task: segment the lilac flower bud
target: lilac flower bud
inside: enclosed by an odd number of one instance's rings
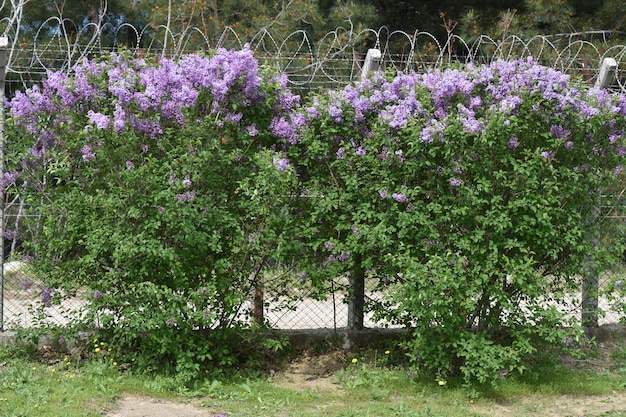
[[[34,281],[31,279],[27,277],[23,280],[24,281],[19,282],[19,284],[22,290],[26,291],[30,289],[34,284]]]
[[[102,130],[107,129],[110,124],[110,118],[107,116],[101,113],[94,112],[93,110],[88,110],[87,115],[91,123],[95,124],[98,130]]]
[[[81,155],[82,153],[82,158],[84,161],[88,161],[92,159],[96,156],[95,152],[92,150],[91,146],[85,145],[80,149]]]
[[[4,190],[6,190],[9,186],[14,185],[17,179],[20,175],[18,172],[13,171],[11,172],[5,172],[0,179],[0,188]]]
[[[274,166],[279,170],[284,171],[288,169],[289,164],[287,159],[283,158],[279,158],[275,157],[273,161]]]
[[[451,186],[456,187],[460,186],[462,184],[462,180],[458,178],[453,177],[452,179],[451,177],[449,182]]]
[[[13,240],[18,236],[18,232],[16,230],[12,230],[8,229],[4,231],[2,235],[3,237],[9,240]]]
[[[343,110],[335,105],[331,105],[328,110],[328,113],[333,119],[336,123],[342,123],[343,121],[342,117],[343,113]]]
[[[177,200],[182,203],[189,202],[194,200],[196,196],[196,190],[192,190],[192,191],[179,194],[176,195]]]
[[[252,137],[256,137],[259,133],[259,132],[255,124],[250,124],[252,125],[248,126],[247,131],[248,135]]]
[[[50,307],[52,303],[51,304],[52,297],[54,290],[46,287],[42,289],[42,294],[41,292],[40,300],[44,306],[45,307]]]
[[[393,193],[392,196],[392,198],[398,202],[404,203],[408,202],[408,199],[406,195],[401,193]]]

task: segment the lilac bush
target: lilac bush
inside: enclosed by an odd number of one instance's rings
[[[279,215],[288,202],[295,176],[271,128],[291,118],[290,113],[300,99],[287,91],[284,78],[258,65],[249,48],[238,51],[217,50],[210,58],[192,54],[175,61],[164,58],[152,61],[122,54],[98,61],[83,61],[69,74],[49,73],[41,85],[17,94],[10,102],[11,118],[6,135],[14,141],[11,167],[4,176],[4,187],[17,187],[39,216],[34,220],[38,231],[26,244],[48,286],[67,290],[87,287],[93,295],[85,326],[98,325],[111,344],[142,358],[143,365],[173,367],[183,379],[197,373],[201,366],[217,369],[236,361],[226,331],[250,323],[243,306],[256,286],[255,277],[268,259],[280,251],[280,235],[289,217]]]
[[[343,274],[361,274],[376,278],[387,300],[374,311],[379,317],[414,329],[406,351],[417,368],[443,378],[460,372],[467,384],[497,382],[502,374],[524,369],[526,359],[542,346],[559,346],[568,323],[556,308],[565,289],[577,286],[585,257],[595,250],[589,237],[606,225],[593,216],[599,191],[613,180],[623,166],[626,98],[575,85],[566,74],[538,65],[530,59],[461,68],[387,77],[379,74],[361,84],[319,94],[303,105],[305,128],[289,139],[288,155],[313,198],[305,199],[300,233],[311,253],[307,276],[318,283]]]
[[[286,90],[286,77],[260,69],[248,48],[238,51],[219,50],[209,58],[195,55],[152,61],[117,55],[103,61],[84,61],[69,75],[51,72],[41,86],[14,96],[7,135],[15,140],[9,168],[0,181],[5,188],[17,187],[38,211],[37,232],[27,247],[50,288],[87,288],[92,296],[87,325],[96,322],[116,345],[138,355],[146,369],[156,364],[170,366],[186,379],[206,365],[228,366],[234,362],[231,333],[218,331],[242,325],[241,307],[261,282],[256,279],[267,258],[297,257],[300,279],[324,287],[332,279],[350,274],[354,282],[373,277],[386,298],[373,309],[377,317],[413,329],[405,350],[416,367],[441,379],[459,373],[468,384],[495,382],[525,368],[527,359],[543,346],[557,346],[564,338],[566,321],[556,308],[566,290],[577,286],[585,257],[605,248],[594,246],[591,239],[604,224],[594,217],[598,193],[623,170],[626,98],[577,85],[564,74],[534,63],[532,59],[448,69],[421,74],[375,75],[364,82],[312,95],[299,107],[299,98]]]

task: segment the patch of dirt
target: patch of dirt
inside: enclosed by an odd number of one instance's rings
[[[542,398],[513,398],[501,403],[492,403],[470,406],[471,410],[482,415],[495,417],[506,416],[531,416],[554,417],[583,417],[602,416],[608,413],[626,413],[626,392],[615,392],[611,395],[593,396],[549,396]],[[619,414],[610,414],[616,416]]]
[[[220,416],[220,414],[210,413],[207,409],[188,404],[135,395],[126,395],[117,400],[115,411],[109,412],[103,410],[102,415],[109,417],[195,417]],[[221,415],[226,417],[226,414]]]
[[[345,366],[346,362],[346,353],[337,351],[323,355],[311,356],[305,354],[295,361],[289,364],[284,371],[279,372],[274,375],[273,380],[277,385],[297,391],[303,391],[312,389],[321,390],[334,390],[338,388],[333,377],[336,372]]]

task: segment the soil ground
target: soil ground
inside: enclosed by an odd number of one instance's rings
[[[524,416],[535,415],[547,417],[598,416],[626,416],[626,392],[622,391],[598,396],[572,396],[568,395],[556,396],[510,398],[502,402],[480,402],[468,408],[485,416]],[[274,376],[273,381],[279,385],[294,390],[337,391],[337,386],[333,374],[345,364],[344,354],[337,352],[314,357],[302,357]],[[197,405],[129,394],[120,397],[112,411],[103,411],[103,415],[110,417],[225,417],[224,411],[215,410]],[[594,368],[600,372],[606,370],[610,360],[609,352],[590,361],[586,360],[584,366]]]
[[[192,405],[152,398],[134,395],[124,395],[118,400],[115,411],[109,412],[103,412],[103,415],[110,417],[199,417],[214,416],[207,409]]]

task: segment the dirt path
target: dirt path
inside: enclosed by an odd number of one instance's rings
[[[551,397],[537,402],[530,402],[524,399],[513,399],[503,403],[494,403],[487,405],[477,405],[469,408],[475,412],[485,416],[529,416],[533,415],[548,417],[595,416],[602,416],[608,413],[619,413],[610,416],[626,415],[626,394],[622,393],[611,395],[574,397],[570,396]],[[227,413],[217,413],[209,409],[193,405],[135,395],[125,395],[118,400],[114,411],[102,413],[108,417],[226,417]]]
[[[487,406],[483,405],[469,408],[487,417],[512,416],[572,417],[587,416],[626,416],[626,393],[620,392],[612,395],[592,396],[551,396],[540,399],[529,399],[523,398],[511,399],[503,403],[491,403]]]
[[[219,416],[219,414],[212,414],[205,408],[197,407],[193,405],[169,401],[136,395],[124,395],[117,401],[115,411],[103,413],[106,417],[208,417]]]
[[[626,415],[626,395],[622,393],[613,395],[579,397],[565,396],[547,399],[543,401],[532,403],[523,399],[506,401],[506,403],[470,407],[473,411],[486,416],[522,416],[539,415],[547,417],[592,416],[601,416],[607,413],[621,413],[612,415]],[[218,414],[208,409],[192,405],[134,395],[125,395],[117,402],[115,411],[102,414],[108,417],[227,417],[226,413]]]

